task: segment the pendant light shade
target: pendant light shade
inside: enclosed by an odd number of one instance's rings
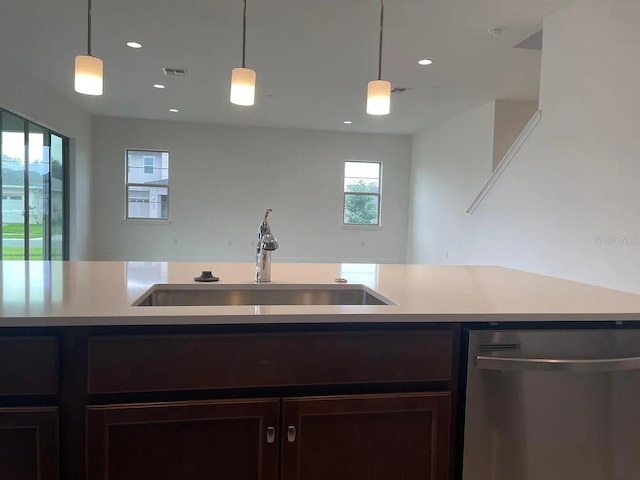
[[[383,25],[384,27],[384,0],[380,0],[380,27],[378,65],[378,79],[368,83],[367,98],[367,105],[366,110],[369,115],[386,115],[390,113],[391,86],[390,82],[381,79],[382,65]]]
[[[250,106],[254,105],[255,95],[256,72],[247,68],[240,67],[238,68],[234,68],[232,72],[230,99],[231,103],[242,106]]]
[[[87,33],[87,55],[78,55],[75,59],[75,76],[74,87],[75,91],[82,94],[98,96],[103,94],[103,62],[98,58],[91,55],[91,38],[92,16],[92,5],[91,0],[88,0]]]
[[[371,115],[386,115],[390,113],[391,84],[384,80],[376,80],[368,83],[367,106],[366,112]]]
[[[255,99],[256,71],[246,68],[245,62],[246,52],[246,15],[247,5],[246,0],[243,0],[243,25],[242,56],[242,66],[238,68],[234,68],[232,72],[230,96],[230,102],[236,105],[245,106],[250,106],[254,105]]]
[[[78,55],[75,59],[75,81],[74,88],[76,92],[87,95],[93,95],[98,96],[103,94],[103,62],[99,58],[87,55]]]

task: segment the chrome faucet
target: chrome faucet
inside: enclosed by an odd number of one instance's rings
[[[267,209],[262,222],[259,227],[257,234],[256,269],[256,283],[271,282],[271,252],[277,249],[279,246],[278,242],[270,230],[269,219],[272,209]]]

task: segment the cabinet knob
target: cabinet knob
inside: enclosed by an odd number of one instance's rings
[[[274,443],[275,439],[276,432],[274,427],[268,427],[267,430],[266,435],[266,439],[267,443],[271,444]]]
[[[296,436],[296,430],[295,426],[289,426],[287,429],[287,436],[288,442],[292,443],[295,442]]]

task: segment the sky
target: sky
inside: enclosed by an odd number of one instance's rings
[[[2,154],[12,158],[18,158],[24,165],[24,134],[20,132],[5,132],[2,133]],[[45,155],[43,145],[43,134],[31,133],[29,136],[30,141],[29,152],[29,163],[38,163],[42,162]]]

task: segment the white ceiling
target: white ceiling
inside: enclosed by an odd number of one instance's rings
[[[93,54],[103,59],[105,66],[105,96],[87,97],[73,93],[73,56],[86,52],[86,0],[4,0],[0,17],[0,56],[22,66],[93,114],[154,119],[165,119],[232,124],[409,134],[496,98],[537,99],[541,52],[511,48],[540,29],[545,16],[565,4],[568,0],[386,0],[383,77],[396,86],[413,88],[410,92],[392,96],[392,113],[385,117],[371,117],[365,114],[366,83],[377,76],[379,0],[248,0],[247,66],[257,71],[257,94],[255,107],[237,107],[228,102],[230,71],[241,62],[242,0],[93,0]],[[161,67],[187,68],[187,78],[165,78]],[[504,34],[493,39],[486,30],[496,25],[504,27]],[[136,51],[125,46],[130,39],[143,43],[143,48]],[[433,58],[432,66],[419,67],[418,58]],[[166,83],[167,89],[160,91],[151,87],[155,83]],[[177,115],[167,112],[170,106],[181,109]],[[351,126],[343,125],[344,120],[354,121]]]

